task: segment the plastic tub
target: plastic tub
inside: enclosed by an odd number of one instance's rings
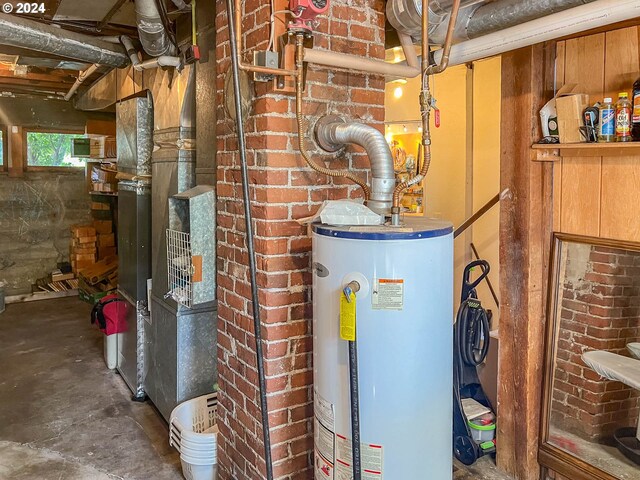
[[[495,416],[492,414],[485,414],[468,422],[472,437],[476,443],[480,444],[494,440],[495,436],[496,426]]]
[[[195,465],[181,458],[182,469],[183,475],[186,480],[216,480],[217,476],[217,464],[209,465]]]

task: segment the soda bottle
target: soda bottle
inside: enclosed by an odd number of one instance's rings
[[[633,86],[633,105],[632,128],[632,136],[634,141],[640,141],[640,78],[638,78]]]
[[[616,131],[615,127],[616,107],[613,103],[612,98],[605,98],[603,103],[600,107],[599,136],[599,142],[603,142],[607,143],[616,141]]]
[[[619,98],[616,107],[616,138],[618,142],[625,142],[632,141],[631,131],[632,109],[631,103],[628,98],[628,93],[624,92],[619,94]]]

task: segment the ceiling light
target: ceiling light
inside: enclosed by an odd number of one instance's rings
[[[402,97],[403,95],[403,88],[401,87],[397,87],[394,91],[394,97],[398,99]]]

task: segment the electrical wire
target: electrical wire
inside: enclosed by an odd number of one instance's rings
[[[271,51],[276,51],[274,43],[275,39],[275,23],[276,15],[284,13],[288,13],[295,18],[299,18],[302,13],[297,14],[291,10],[285,9],[286,10],[273,11],[273,0],[272,3],[272,13],[270,19],[271,19],[270,24],[270,34],[269,43],[267,49]],[[283,19],[282,21],[284,24],[285,22]]]

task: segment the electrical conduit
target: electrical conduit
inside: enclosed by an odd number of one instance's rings
[[[227,0],[227,15],[230,38],[231,60],[234,94],[234,100],[236,115],[236,123],[238,143],[238,151],[240,156],[246,233],[246,240],[248,255],[252,300],[252,310],[254,325],[254,330],[260,401],[264,448],[264,455],[266,467],[266,480],[273,480],[273,467],[269,426],[267,398],[267,391],[262,343],[260,306],[257,279],[257,270],[250,196],[244,127],[242,117],[242,104],[239,74],[239,53],[237,49],[237,44],[233,41],[235,37],[234,10],[233,0]]]

